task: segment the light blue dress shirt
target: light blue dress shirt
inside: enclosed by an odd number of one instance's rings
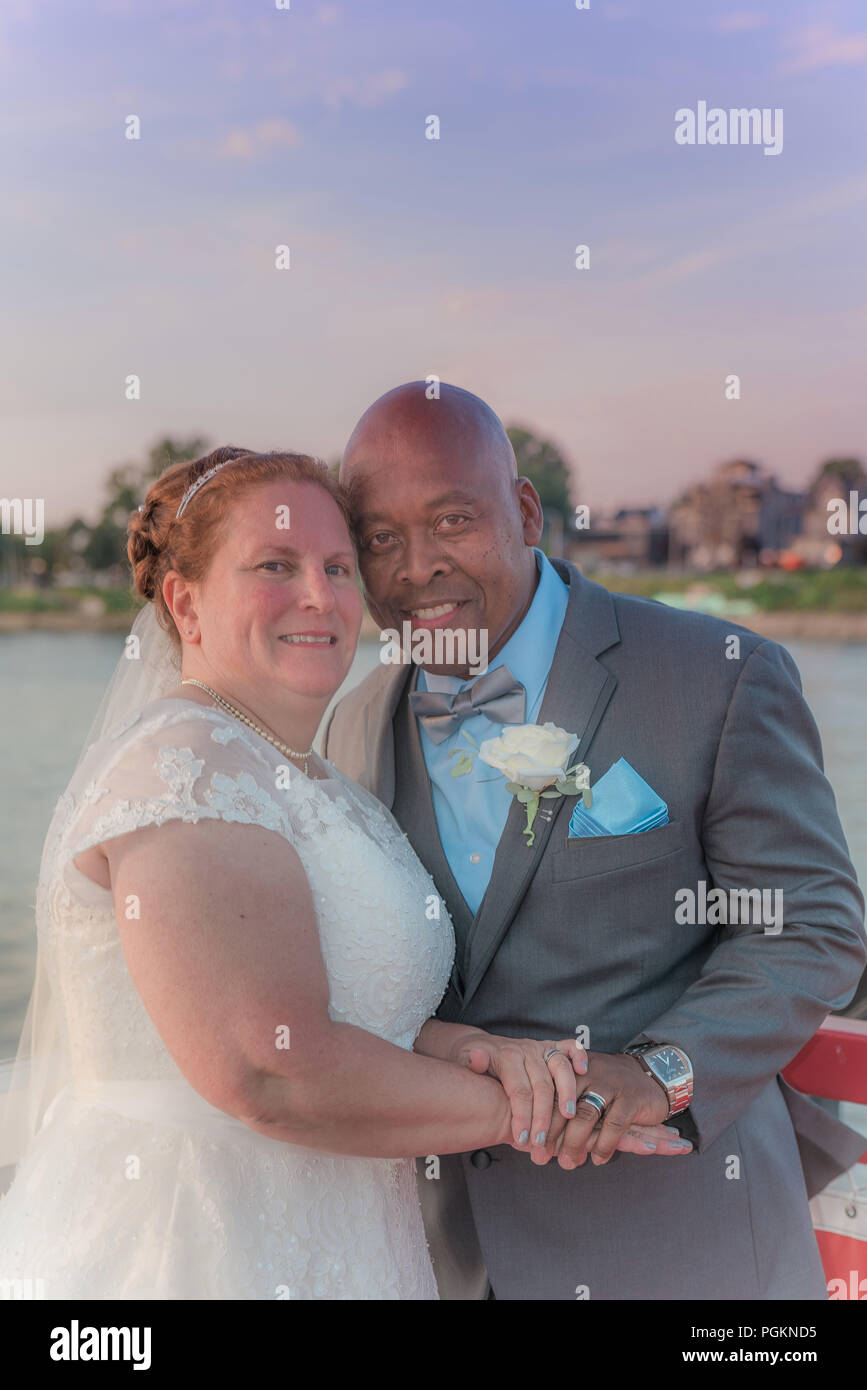
[[[431,784],[433,804],[441,843],[454,877],[470,910],[476,914],[490,879],[495,854],[513,798],[505,789],[506,778],[476,757],[470,774],[452,778],[451,769],[457,760],[449,756],[455,748],[475,752],[460,731],[436,745],[419,722],[423,753]],[[526,690],[525,723],[536,723],[568,603],[569,587],[537,547],[535,554],[540,575],[534,598],[521,624],[489,664],[489,672],[505,664]],[[472,687],[476,678],[466,679],[432,674],[419,669],[417,689],[453,693]],[[483,740],[499,737],[506,727],[479,713],[463,721],[462,726],[480,746]]]

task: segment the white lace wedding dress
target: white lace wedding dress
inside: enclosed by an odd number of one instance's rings
[[[221,710],[170,697],[150,702],[132,722],[93,746],[62,799],[52,825],[51,870],[42,883],[45,957],[53,993],[59,1001],[66,1080],[0,1204],[0,1277],[39,1281],[49,1299],[435,1299],[437,1295],[417,1198],[414,1162],[327,1154],[265,1138],[205,1101],[184,1079],[149,1018],[125,965],[110,894],[81,873],[71,861],[88,847],[147,825],[218,818],[277,830],[295,847],[310,883],[330,987],[330,1015],[408,1049],[445,992],[454,950],[452,925],[431,881],[391,815],[376,799],[320,760],[321,781],[293,769],[284,788],[277,770],[286,763],[274,746]]]

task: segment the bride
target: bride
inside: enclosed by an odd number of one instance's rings
[[[454,954],[451,922],[431,880],[386,808],[311,751],[316,729],[354,657],[362,608],[344,497],[324,467],[305,456],[225,449],[165,471],[129,523],[129,548],[136,589],[145,599],[89,740],[48,832],[37,896],[38,972],[6,1108],[1,1161],[17,1161],[14,1180],[0,1205],[0,1270],[5,1281],[37,1280],[45,1297],[108,1299],[435,1299],[437,1292],[420,1217],[413,1158],[511,1143],[539,1164],[551,1159],[574,1103],[584,1056],[574,1043],[498,1038],[431,1018],[446,988]],[[652,1127],[630,1131],[621,1144],[635,1152],[669,1152],[670,1132]]]

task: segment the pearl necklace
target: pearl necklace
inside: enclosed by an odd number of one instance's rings
[[[205,691],[224,708],[238,719],[272,744],[280,751],[290,757],[303,760],[303,771],[307,776],[307,761],[314,751],[313,745],[304,752],[293,749],[260,726],[227,701],[208,685],[194,678],[184,678],[180,684],[191,684],[197,686]]]

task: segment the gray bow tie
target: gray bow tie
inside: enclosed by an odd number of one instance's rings
[[[412,692],[409,697],[411,709],[435,744],[439,744],[458,731],[463,720],[476,714],[484,713],[490,720],[505,724],[523,723],[525,719],[526,693],[524,686],[513,676],[507,666],[502,666],[478,678],[470,688],[454,694],[431,691]]]

